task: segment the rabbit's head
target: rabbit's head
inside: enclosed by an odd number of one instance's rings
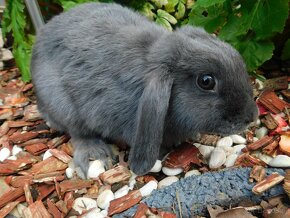
[[[240,132],[246,128],[257,116],[257,108],[253,98],[252,89],[250,84],[250,80],[246,71],[245,65],[239,53],[228,44],[223,42],[199,28],[186,26],[181,28],[173,33],[163,36],[151,47],[150,54],[147,58],[152,68],[146,79],[147,83],[139,103],[137,118],[138,119],[135,137],[135,145],[132,150],[130,156],[131,168],[138,174],[142,174],[148,171],[153,165],[158,157],[160,146],[169,129],[180,140],[184,140],[189,137],[193,137],[198,133],[212,133],[224,135]],[[142,159],[142,165],[134,164],[134,161],[139,164]]]

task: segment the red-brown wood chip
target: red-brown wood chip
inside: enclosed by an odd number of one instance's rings
[[[48,212],[44,205],[43,205],[42,201],[36,201],[23,211],[25,218],[48,218],[52,217]]]
[[[266,90],[262,92],[258,99],[259,102],[266,108],[271,112],[275,114],[277,114],[281,112],[286,108],[289,108],[290,106],[290,104],[282,100],[276,95],[274,91],[270,90]]]
[[[4,207],[7,204],[17,199],[23,195],[24,195],[24,191],[22,187],[18,188],[12,189],[7,192],[0,197],[0,208]]]
[[[142,196],[139,190],[135,190],[128,193],[128,194],[120,198],[115,199],[110,202],[110,205],[108,211],[108,215],[111,216],[117,213],[123,212],[136,204],[141,201],[142,197]]]

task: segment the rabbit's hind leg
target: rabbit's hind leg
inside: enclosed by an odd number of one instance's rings
[[[72,136],[71,140],[74,147],[74,162],[77,167],[80,167],[85,176],[87,177],[87,174],[89,166],[90,161],[95,160],[99,160],[103,161],[104,164],[107,169],[112,165],[113,158],[113,153],[110,145],[105,143],[102,139],[98,137],[92,138],[86,138],[74,137]]]

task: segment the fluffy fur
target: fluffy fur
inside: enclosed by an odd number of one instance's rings
[[[149,171],[158,157],[161,147],[170,147],[188,138],[192,138],[200,133],[232,134],[243,130],[257,115],[257,110],[252,97],[252,91],[242,58],[235,49],[199,28],[185,26],[173,32],[168,31],[135,12],[116,4],[87,3],[77,7],[52,19],[39,32],[32,56],[31,69],[40,111],[46,120],[55,128],[70,133],[75,149],[74,160],[86,172],[90,159],[105,159],[112,154],[103,139],[120,140],[131,146],[129,158],[130,168],[137,174],[143,174]],[[200,88],[196,82],[198,75],[210,72],[215,78],[217,83],[214,91],[206,91]]]

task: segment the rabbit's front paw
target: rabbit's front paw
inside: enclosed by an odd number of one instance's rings
[[[74,162],[77,167],[80,167],[85,176],[87,176],[88,169],[89,167],[90,161],[95,160],[99,160],[103,161],[104,164],[106,169],[109,169],[112,164],[113,160],[113,154],[110,145],[105,144],[102,140],[98,138],[92,139],[88,139],[72,138],[72,143],[74,147]]]

